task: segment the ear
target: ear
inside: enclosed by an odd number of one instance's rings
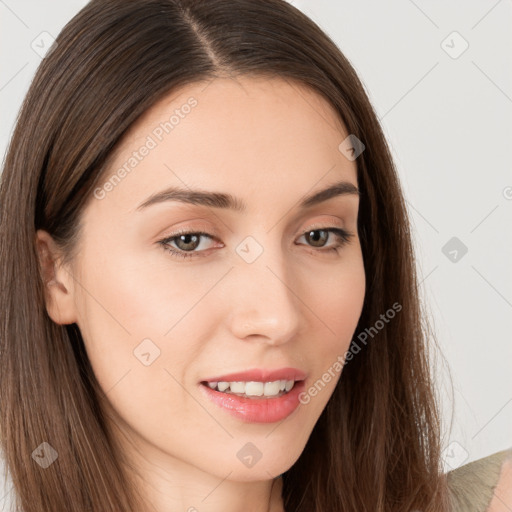
[[[76,322],[77,318],[74,293],[75,287],[72,273],[61,263],[62,259],[61,254],[57,245],[49,233],[39,229],[36,233],[36,247],[38,255],[40,267],[45,289],[45,293],[46,309],[51,319],[58,324],[71,324]]]

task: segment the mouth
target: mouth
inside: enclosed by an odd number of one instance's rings
[[[201,381],[198,384],[204,397],[225,412],[232,415],[238,419],[250,423],[271,423],[283,420],[292,414],[299,406],[300,402],[299,397],[305,388],[306,373],[292,368],[285,369],[271,371],[263,370],[252,370],[245,372],[220,376]]]
[[[278,380],[264,382],[258,381],[202,381],[201,384],[215,391],[226,394],[247,398],[259,399],[272,398],[278,398],[289,393],[295,386],[299,382],[303,380],[292,380],[280,379]]]

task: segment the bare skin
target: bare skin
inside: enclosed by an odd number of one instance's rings
[[[512,455],[503,463],[499,479],[493,493],[493,497],[486,512],[510,512],[512,509]]]
[[[204,397],[199,382],[210,376],[255,368],[297,367],[307,373],[306,388],[317,382],[348,348],[362,310],[365,290],[365,274],[357,226],[359,196],[345,193],[302,210],[297,205],[304,197],[343,180],[358,186],[356,161],[349,160],[337,147],[349,135],[326,100],[306,88],[281,79],[260,79],[244,77],[191,85],[164,98],[141,117],[120,146],[105,182],[137,152],[156,128],[193,96],[198,102],[114,187],[106,186],[85,206],[77,256],[68,266],[61,263],[60,252],[47,232],[37,232],[38,247],[48,283],[47,311],[55,323],[79,325],[94,372],[117,416],[111,425],[130,460],[140,473],[140,489],[155,511],[283,512],[280,475],[290,468],[299,457],[340,376],[338,371],[322,390],[280,423],[246,422],[232,416]],[[246,202],[246,213],[169,201],[137,209],[150,196],[170,186],[228,193]],[[208,233],[193,251],[195,256],[185,259],[168,253],[159,241],[174,234],[178,228]],[[133,353],[146,338],[161,352],[147,367]],[[250,264],[235,249],[250,235],[263,252]],[[249,442],[256,446],[262,458],[250,468],[240,462],[237,452]],[[334,252],[339,237],[327,228],[345,229],[353,236]],[[177,251],[186,252],[179,238],[167,244]],[[316,229],[317,238],[307,236]]]

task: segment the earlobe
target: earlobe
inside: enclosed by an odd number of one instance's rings
[[[36,231],[36,247],[39,260],[40,271],[45,291],[45,295],[46,309],[51,319],[58,324],[71,324],[76,322],[76,309],[74,293],[75,288],[72,275],[69,271],[61,262],[62,260],[61,253],[57,245],[49,233],[43,230]]]

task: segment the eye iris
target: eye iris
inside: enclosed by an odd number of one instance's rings
[[[320,236],[320,240],[321,244],[319,246],[325,245],[324,244],[328,237],[328,232],[325,230],[311,230],[313,231],[309,231],[306,235],[308,242],[313,238],[313,242],[312,246],[319,242],[318,241],[318,237],[313,235],[314,236],[311,236],[312,234],[317,233],[323,233],[324,235],[325,236]]]
[[[186,251],[188,250],[192,250],[196,249],[199,244],[199,237],[198,235],[190,234],[183,234],[185,235],[180,235],[176,240],[176,245],[177,245],[179,249]],[[182,242],[184,238],[185,240],[189,240],[191,238],[196,240],[194,242],[186,241],[185,242],[185,246],[180,246],[180,242]],[[189,246],[190,243],[192,243],[192,247]]]

